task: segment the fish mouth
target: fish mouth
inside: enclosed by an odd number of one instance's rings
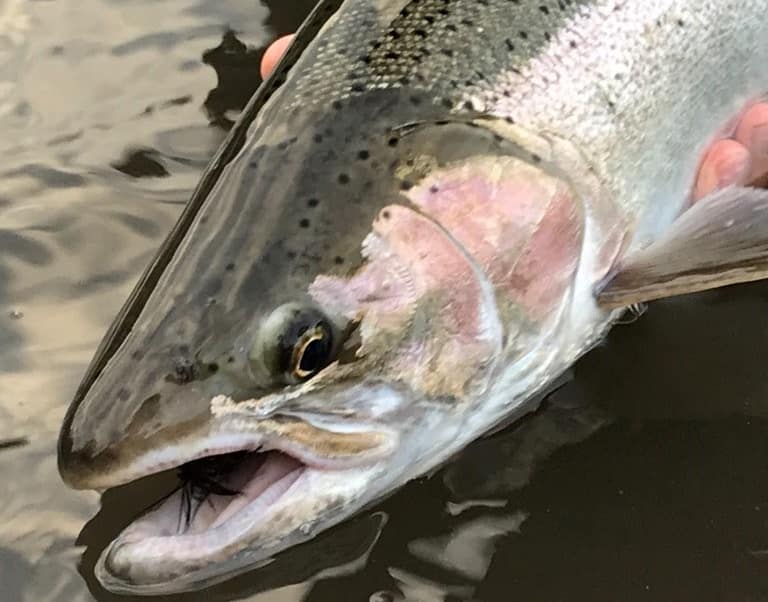
[[[352,511],[349,506],[383,464],[381,453],[359,459],[355,462],[328,463],[287,443],[277,446],[252,439],[237,449],[222,446],[216,449],[207,444],[208,455],[192,454],[189,460],[175,468],[181,482],[180,486],[129,525],[103,551],[95,567],[97,580],[108,590],[117,593],[152,595],[176,593],[209,586],[270,562],[275,553],[311,538],[318,532],[348,517]],[[158,466],[161,470],[145,472],[145,476],[165,471],[168,466]]]

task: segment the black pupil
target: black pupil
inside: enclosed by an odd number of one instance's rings
[[[299,369],[305,373],[313,373],[322,368],[327,354],[327,346],[325,338],[311,340],[305,347],[299,362]]]

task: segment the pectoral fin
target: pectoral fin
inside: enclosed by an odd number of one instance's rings
[[[613,308],[740,283],[768,278],[768,191],[756,188],[730,187],[719,191],[698,202],[681,216],[662,237],[647,247],[622,259],[619,264],[599,286],[596,294],[598,302],[602,307]]]

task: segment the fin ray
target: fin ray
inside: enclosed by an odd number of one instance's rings
[[[647,247],[624,258],[601,284],[596,292],[598,303],[604,308],[617,308],[658,299],[768,278],[768,190],[744,187],[728,187],[707,196],[681,215],[662,237]]]

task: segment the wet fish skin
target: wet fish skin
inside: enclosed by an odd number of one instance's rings
[[[331,470],[308,470],[302,481],[302,503],[281,507],[283,520],[256,526],[241,542],[248,561],[232,559],[232,552],[213,552],[190,567],[169,552],[162,563],[144,563],[125,535],[103,555],[99,578],[112,590],[144,593],[189,589],[221,579],[333,525],[402,484],[434,468],[498,422],[532,410],[529,400],[603,336],[617,315],[594,304],[593,287],[621,252],[627,253],[658,237],[686,205],[700,151],[737,110],[763,92],[768,81],[765,0],[750,0],[735,7],[725,1],[347,1],[295,64],[285,85],[270,100],[250,126],[248,140],[212,190],[140,313],[139,318],[97,380],[75,401],[61,430],[60,467],[65,480],[77,487],[106,488],[209,453],[213,443],[304,445],[302,459],[324,455],[304,437],[306,429],[314,428],[317,442],[338,432],[363,428],[377,457],[347,449],[348,464]],[[450,206],[432,204],[430,190],[448,180],[466,187],[470,175],[498,185],[529,185],[550,202],[540,222],[569,233],[571,264],[561,257],[556,270],[542,258],[539,267],[542,282],[562,275],[564,287],[557,288],[554,303],[539,317],[527,297],[510,297],[499,279],[494,280],[506,255],[537,248],[530,245],[538,225],[521,237],[520,249],[497,241],[485,260],[482,239],[464,225],[485,223],[472,203]],[[288,387],[248,356],[274,308],[293,302],[319,304],[343,330],[357,310],[367,354],[325,374],[323,380]],[[442,245],[446,259],[411,277],[427,289],[437,307],[406,295],[381,293],[383,280],[376,280],[399,257],[407,267],[422,266],[424,255],[385,255],[408,227]],[[454,304],[482,309],[469,326],[459,320],[446,326],[473,330],[462,362],[449,353],[457,333],[435,325]],[[353,286],[371,286],[395,308],[376,306],[349,293]],[[476,201],[492,198],[494,223],[504,222],[504,206],[491,192],[478,193]],[[440,265],[464,269],[460,278],[439,272]],[[452,292],[428,283],[462,282]],[[429,352],[414,353],[407,343],[416,339]],[[297,417],[303,431],[275,419]],[[414,309],[407,320],[400,320],[400,309]],[[392,210],[397,228],[387,226]]]
[[[766,90],[764,27],[759,16],[766,7],[764,0],[751,0],[736,7],[725,1],[655,0],[647,2],[620,0],[554,2],[491,0],[479,7],[473,2],[411,2],[358,3],[339,16],[337,27],[303,64],[294,101],[320,103],[354,93],[358,74],[364,88],[397,86],[405,77],[409,86],[429,90],[435,99],[450,105],[453,113],[469,110],[514,120],[533,132],[551,132],[569,141],[584,154],[612,194],[612,200],[632,215],[645,208],[649,199],[662,206],[658,221],[666,223],[675,217],[688,198],[689,176],[706,144],[745,104]],[[349,41],[356,37],[375,38],[381,45],[370,54],[371,64],[360,65],[356,46]],[[388,23],[372,35],[359,24],[375,18]],[[658,226],[652,221],[644,227],[652,232]],[[378,4],[382,17],[371,16]]]

